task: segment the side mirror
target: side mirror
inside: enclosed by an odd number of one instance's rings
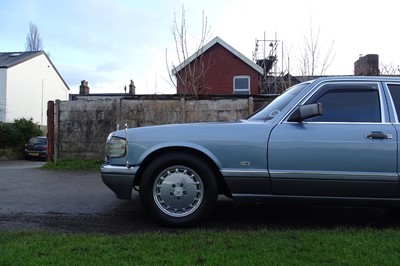
[[[297,107],[288,120],[288,122],[302,122],[303,120],[311,118],[322,115],[322,104],[320,103],[312,103],[314,104],[301,105]]]

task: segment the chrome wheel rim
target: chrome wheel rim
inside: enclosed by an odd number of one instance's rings
[[[200,207],[204,194],[204,188],[203,183],[199,175],[193,170],[185,166],[176,165],[168,168],[162,171],[157,177],[154,183],[153,190],[153,194],[154,200],[158,208],[164,213],[172,217],[184,217],[190,215]]]

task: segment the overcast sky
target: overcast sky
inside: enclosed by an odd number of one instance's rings
[[[255,48],[255,39],[276,39],[280,41],[279,54],[279,67],[284,61],[286,69],[290,57],[290,70],[294,75],[299,70],[295,63],[299,61],[305,45],[304,36],[309,36],[310,27],[315,32],[319,30],[321,57],[326,55],[329,47],[334,42],[332,55],[336,56],[327,73],[332,75],[353,74],[353,66],[360,54],[379,54],[381,64],[390,65],[400,65],[399,5],[397,0],[372,1],[368,0],[277,0],[273,1],[259,0],[203,0],[199,1],[171,0],[71,0],[65,1],[43,0],[0,0],[0,52],[16,52],[25,50],[26,36],[29,31],[29,22],[36,24],[43,41],[44,49],[70,88],[70,93],[78,93],[81,80],[88,80],[92,93],[101,92],[123,93],[123,87],[133,80],[138,94],[174,93],[174,89],[168,84],[169,80],[166,63],[166,49],[171,63],[177,64],[174,48],[174,41],[170,28],[175,12],[179,20],[181,16],[182,4],[185,8],[188,39],[191,44],[189,50],[195,53],[195,45],[200,39],[201,23],[203,10],[210,27],[209,40],[218,36],[250,59]],[[282,59],[281,48],[285,53]]]

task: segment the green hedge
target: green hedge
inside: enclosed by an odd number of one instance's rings
[[[42,129],[40,131],[39,125],[35,124],[32,119],[27,119],[23,118],[21,119],[17,119],[12,123],[6,123],[0,122],[0,157],[8,159],[14,156],[11,154],[19,154],[23,149],[25,144],[31,137],[43,135]]]

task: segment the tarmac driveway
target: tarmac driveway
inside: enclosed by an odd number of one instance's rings
[[[99,172],[93,171],[55,171],[43,170],[39,168],[45,162],[33,161],[0,161],[0,211],[2,214],[19,213],[38,213],[105,214],[118,202],[112,192],[107,189],[102,183]]]
[[[137,192],[134,190],[131,201],[118,200],[113,193],[102,183],[99,171],[54,171],[39,169],[43,162],[33,161],[0,161],[0,230],[49,231],[74,233],[85,232],[122,234],[158,230],[173,230],[164,229],[153,223],[141,207]],[[246,205],[236,206],[228,199],[220,197],[216,207],[208,220],[201,224],[199,228],[229,229],[236,230],[268,228],[278,229],[297,228],[370,227],[396,227],[400,224],[398,216],[388,215],[385,209],[373,208],[355,208],[331,207]]]
[[[118,232],[125,229],[115,230],[115,223],[122,222],[118,220],[129,220],[137,213],[147,218],[140,207],[136,192],[132,195],[135,200],[129,201],[118,200],[113,193],[102,183],[99,171],[58,171],[39,169],[45,162],[35,161],[0,161],[0,230],[12,230],[16,229],[27,230],[40,230],[45,229],[70,232],[81,231]]]

